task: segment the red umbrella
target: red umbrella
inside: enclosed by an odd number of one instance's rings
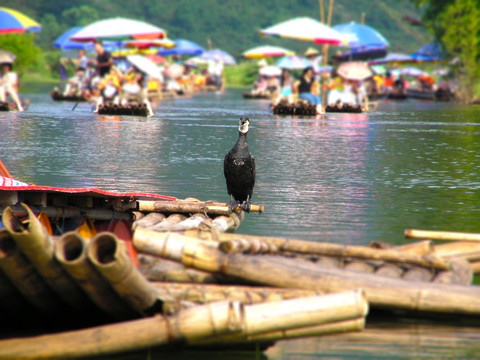
[[[341,64],[337,71],[338,75],[346,79],[351,80],[355,80],[359,81],[364,80],[369,77],[373,75],[372,71],[369,66],[365,63],[361,62],[346,62]]]

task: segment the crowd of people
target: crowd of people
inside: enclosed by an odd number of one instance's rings
[[[111,103],[122,106],[132,103],[146,104],[149,116],[154,115],[150,99],[161,99],[164,94],[190,95],[211,85],[216,89],[222,89],[224,85],[224,69],[221,61],[209,60],[207,68],[197,72],[198,65],[190,62],[182,62],[180,57],[173,57],[171,64],[163,66],[163,71],[159,71],[157,76],[150,76],[123,57],[113,58],[111,53],[106,50],[99,40],[94,46],[96,54],[96,59],[89,59],[83,49],[79,51],[78,58],[74,60],[75,72],[67,81],[61,94],[64,98],[87,99],[96,99],[95,113],[99,111],[99,107],[107,103]]]

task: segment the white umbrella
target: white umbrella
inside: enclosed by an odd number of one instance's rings
[[[267,28],[260,31],[260,35],[268,35],[307,41],[312,41],[317,44],[321,44],[340,45],[344,40],[344,36],[330,27],[312,18],[306,17],[298,17]]]
[[[14,62],[16,58],[16,55],[9,51],[8,50],[0,49],[0,63],[8,63],[10,64]]]
[[[365,79],[373,75],[373,74],[370,68],[366,63],[360,62],[346,62],[341,64],[337,71],[338,75],[346,79],[360,81]]]
[[[87,41],[93,41],[98,39],[103,40],[115,40],[138,39],[160,39],[166,37],[166,31],[158,27],[142,21],[140,21],[117,17],[119,18],[111,18],[97,21],[85,27],[69,38],[74,41],[86,42]]]
[[[270,65],[269,66],[265,66],[259,69],[259,74],[265,76],[269,77],[274,76],[280,76],[282,72],[282,69],[276,66]]]
[[[160,79],[160,81],[163,77],[160,69],[154,62],[142,55],[130,55],[126,57],[129,62],[139,70],[143,72],[149,76],[153,78]]]

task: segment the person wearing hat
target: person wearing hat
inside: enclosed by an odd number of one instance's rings
[[[318,50],[312,47],[309,47],[304,54],[304,56],[308,58],[311,62],[315,73],[316,74],[320,73],[320,62],[321,62],[323,58],[320,54]]]

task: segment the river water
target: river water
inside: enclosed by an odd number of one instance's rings
[[[229,201],[223,171],[223,157],[236,142],[239,117],[246,116],[252,121],[247,143],[257,162],[257,177],[252,203],[265,205],[265,214],[248,214],[237,232],[337,243],[365,245],[374,240],[398,244],[405,243],[403,231],[408,228],[476,232],[480,232],[479,210],[480,186],[480,107],[417,101],[382,101],[376,112],[361,114],[329,114],[317,117],[297,117],[275,116],[271,114],[268,101],[242,99],[241,90],[228,90],[223,93],[208,92],[193,97],[165,100],[157,104],[155,117],[95,116],[89,104],[81,103],[74,109],[72,103],[52,102],[46,91],[24,94],[32,103],[25,113],[0,113],[0,158],[16,179],[41,185],[64,187],[96,187],[107,190],[149,192],[184,198],[195,197],[204,200]],[[438,326],[389,324],[387,331],[378,330],[379,324],[368,330],[399,335],[382,341],[375,336],[338,337],[280,342],[264,354],[272,359],[331,358],[480,358],[480,330],[443,326],[440,336]]]

